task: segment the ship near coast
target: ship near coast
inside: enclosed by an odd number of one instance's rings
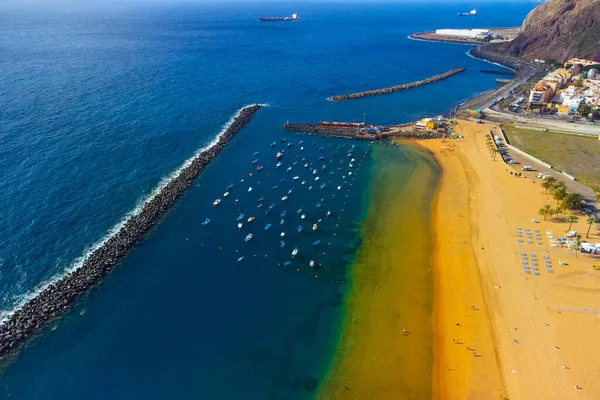
[[[259,18],[259,22],[277,22],[281,21],[286,22],[296,22],[300,21],[300,18],[297,13],[293,13],[291,16],[283,17],[279,17],[269,18],[261,17]]]

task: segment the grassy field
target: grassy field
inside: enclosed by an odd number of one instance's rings
[[[552,165],[556,170],[563,171],[576,177],[577,180],[586,185],[592,187],[600,186],[600,141],[593,137],[585,137],[552,132],[546,132],[516,128],[511,125],[502,125],[502,129],[505,131],[511,144],[520,149]]]

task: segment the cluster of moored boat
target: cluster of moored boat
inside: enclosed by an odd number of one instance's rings
[[[333,165],[337,155],[338,165],[328,170],[328,164],[324,153],[325,147],[316,148],[316,144],[312,142],[311,149],[316,149],[319,154],[317,163],[309,162],[305,156],[301,158],[305,149],[304,141],[300,140],[297,144],[289,142],[284,137],[279,144],[284,148],[275,153],[274,168],[279,169],[283,167],[286,153],[291,153],[293,149],[299,151],[294,156],[294,160],[286,167],[286,172],[292,176],[291,180],[294,184],[280,199],[281,208],[279,225],[283,227],[286,222],[286,217],[291,218],[285,208],[286,202],[295,192],[297,182],[301,181],[299,187],[309,191],[316,190],[323,191],[327,188],[327,184],[321,181],[319,174],[333,175],[337,172],[343,173],[346,167],[351,168],[343,175],[344,183],[349,179],[353,179],[353,170],[355,161],[354,152],[358,150],[354,144],[345,152],[344,145],[338,145],[328,163]],[[244,225],[252,228],[256,219],[264,212],[265,217],[271,216],[277,205],[273,202],[267,202],[264,196],[259,196],[256,202],[257,216],[251,215],[247,217],[241,210],[236,218],[238,230],[244,229]],[[254,189],[250,184],[256,179],[256,185],[261,184],[258,177],[265,168],[259,161],[260,152],[254,152],[251,164],[257,172],[250,172],[248,179],[240,179],[238,186],[247,185],[246,193],[252,193]],[[322,211],[325,198],[321,198],[315,203],[317,214],[312,218],[316,218],[309,231],[315,232],[319,230],[319,224],[325,219],[332,217],[332,211]],[[222,197],[214,200],[213,206],[217,207],[228,198],[231,193],[238,192],[231,182]],[[298,234],[302,234],[304,230],[301,222],[307,218],[307,214],[301,206],[295,213],[301,220],[296,229]],[[282,230],[280,234],[280,248],[287,247],[285,240],[286,232]],[[251,242],[255,237],[255,233],[249,232],[244,237],[244,243]],[[276,191],[287,182],[289,178],[282,178],[279,185],[274,185],[271,191]],[[265,232],[271,230],[275,222],[270,218],[270,222],[266,222],[263,228]],[[306,179],[302,179],[300,175],[306,175],[306,170],[315,184],[308,183]],[[297,245],[291,252],[291,259],[295,258],[300,251]],[[299,175],[290,174],[296,168],[305,168]],[[321,240],[317,239],[312,242],[312,247],[320,246]],[[212,221],[207,217],[201,225],[206,226]],[[315,260],[309,260],[309,265],[315,268]],[[238,198],[230,202],[235,205],[240,204]],[[285,266],[291,265],[292,260],[284,261]],[[337,185],[337,192],[343,189],[342,185]],[[245,257],[241,256],[236,260],[240,263]],[[270,147],[275,148],[277,142],[272,142]]]

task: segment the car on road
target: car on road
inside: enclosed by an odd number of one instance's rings
[[[534,170],[532,166],[526,165],[527,166],[523,166],[522,169],[521,167],[522,171],[532,171]]]

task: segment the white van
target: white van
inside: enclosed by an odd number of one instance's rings
[[[522,169],[524,171],[532,171],[533,169],[533,167],[531,166],[525,165],[527,166],[523,166]]]

